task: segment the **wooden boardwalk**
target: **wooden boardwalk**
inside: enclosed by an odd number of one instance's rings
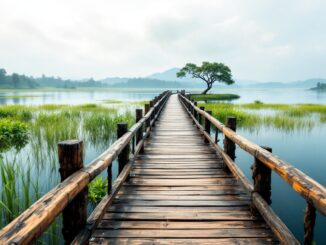
[[[238,182],[232,174],[223,170],[223,160],[209,144],[204,144],[202,134],[194,125],[178,99],[178,95],[172,95],[169,99],[153,129],[150,138],[146,141],[144,154],[139,155],[133,166],[130,180],[125,183],[97,226],[90,239],[90,244],[229,244],[278,244],[277,240],[268,226],[259,216],[253,216],[250,210],[250,196]]]

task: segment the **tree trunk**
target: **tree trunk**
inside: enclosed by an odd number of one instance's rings
[[[207,94],[207,92],[213,87],[208,85],[207,87],[208,88],[204,90],[201,94]]]

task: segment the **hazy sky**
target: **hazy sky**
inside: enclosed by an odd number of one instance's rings
[[[36,75],[46,74],[71,78],[83,78],[87,77],[102,78],[108,76],[142,76],[174,67],[180,67],[187,62],[215,61],[224,62],[231,67],[235,78],[242,79],[285,81],[318,77],[326,77],[326,0],[308,0],[194,0],[102,0],[0,0],[0,67],[6,68],[9,73],[14,72]]]

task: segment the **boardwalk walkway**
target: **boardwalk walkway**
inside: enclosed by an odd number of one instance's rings
[[[130,180],[125,183],[112,204],[107,210],[103,218],[92,235],[89,244],[221,244],[271,244],[278,243],[271,231],[262,219],[253,215],[250,211],[250,197],[231,174],[222,170],[223,160],[208,144],[203,144],[203,137],[194,125],[180,103],[177,95],[171,95],[145,146],[145,153],[137,158],[132,171]]]

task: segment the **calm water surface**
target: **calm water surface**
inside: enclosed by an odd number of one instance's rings
[[[310,130],[298,131],[284,131],[276,129],[263,127],[258,130],[253,132],[249,130],[239,129],[239,133],[255,143],[272,147],[275,154],[287,161],[323,185],[326,186],[326,124],[320,123]],[[28,105],[51,104],[71,104],[100,103],[106,100],[134,101],[139,100],[150,100],[160,92],[160,90],[143,92],[113,92],[105,91],[47,92],[28,92],[0,93],[0,104],[21,104]],[[296,193],[277,175],[273,173],[272,180],[272,207],[301,242],[303,237],[303,222],[305,203],[304,199]],[[259,100],[265,103],[311,103],[326,104],[326,93],[320,93],[299,89],[240,89],[222,88],[213,92],[226,93],[236,93],[242,97],[234,103],[247,103],[255,100]],[[251,174],[250,167],[253,162],[252,156],[238,148],[236,161],[247,176],[251,181]],[[315,234],[316,244],[326,244],[326,218],[318,213]],[[89,162],[97,156],[105,147],[96,148],[91,146],[91,144],[87,144],[85,160]],[[2,96],[34,96],[36,97],[14,98],[5,98]],[[115,176],[117,171],[115,163],[114,168]]]
[[[0,104],[26,104],[30,105],[49,104],[55,103],[56,104],[74,104],[95,103],[99,103],[105,100],[119,100],[124,101],[147,100],[151,99],[163,90],[148,90],[144,92],[115,92],[104,89],[103,90],[85,91],[53,92],[0,92]],[[235,102],[240,103],[249,103],[258,100],[268,103],[311,103],[326,104],[326,92],[320,93],[303,89],[268,89],[246,88],[223,88],[213,89],[212,92],[221,93],[233,93],[238,94],[242,97]],[[4,96],[16,96],[14,97],[23,96],[20,98],[4,98]],[[199,93],[203,89],[192,89],[192,91]],[[28,96],[36,96],[34,97],[26,97]]]

